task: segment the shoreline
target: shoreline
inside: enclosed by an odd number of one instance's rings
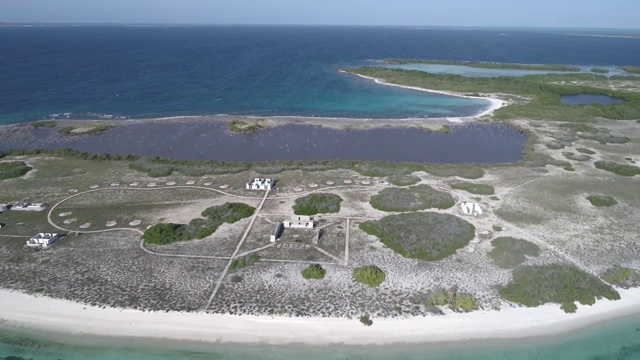
[[[437,90],[428,89],[417,87],[390,83],[378,78],[366,76],[365,75],[349,73],[343,70],[339,70],[340,73],[358,76],[358,77],[374,81],[375,83],[386,86],[390,86],[400,88],[437,94],[469,99],[479,99],[489,101],[491,104],[489,108],[473,116],[463,117],[451,117],[454,119],[466,120],[471,119],[476,119],[491,114],[496,110],[502,107],[506,106],[505,101],[491,96],[484,97],[480,96],[470,96],[451,91]],[[442,119],[449,119],[448,116]]]
[[[93,307],[70,301],[45,297],[38,297],[8,290],[0,290],[0,323],[7,327],[18,327],[22,330],[31,329],[57,335],[92,336],[110,338],[165,340],[206,344],[300,345],[326,346],[338,344],[343,345],[377,345],[446,343],[479,340],[494,340],[536,338],[547,338],[623,317],[640,314],[640,289],[619,290],[623,299],[618,301],[599,300],[593,307],[580,305],[576,314],[565,314],[557,304],[549,304],[536,308],[507,308],[500,310],[481,310],[466,314],[448,312],[447,315],[398,319],[373,319],[373,326],[367,327],[361,324],[358,319],[332,318],[303,318],[271,316],[242,316],[218,314],[167,312],[146,312],[137,310]]]

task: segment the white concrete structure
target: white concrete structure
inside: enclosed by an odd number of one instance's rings
[[[315,225],[315,224],[312,217],[306,216],[297,216],[288,221],[283,222],[285,228],[294,228],[313,229]]]
[[[21,204],[16,204],[12,206],[11,205],[11,210],[24,211],[43,211],[47,208],[47,204],[37,203],[19,203]]]
[[[61,237],[55,233],[40,233],[30,238],[26,243],[27,247],[37,248],[41,248],[45,249],[47,248],[57,241]]]
[[[473,216],[482,215],[483,211],[479,204],[475,203],[467,202],[462,202],[460,205],[460,209],[463,215]]]
[[[274,230],[270,236],[270,241],[271,243],[275,243],[280,236],[282,232],[283,228],[283,223],[277,223],[274,229]]]
[[[8,210],[8,208],[7,204],[0,204],[0,213],[4,212]]]
[[[254,179],[247,182],[246,185],[246,189],[253,190],[271,190],[274,184],[273,180],[268,178],[264,179],[260,178],[254,178]]]

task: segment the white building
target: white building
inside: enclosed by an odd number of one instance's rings
[[[27,247],[38,248],[47,248],[57,241],[61,237],[55,233],[40,233],[30,238],[26,243]]]
[[[273,180],[268,178],[266,179],[258,178],[254,178],[256,179],[251,180],[246,183],[246,189],[253,190],[271,190],[273,186],[274,182]]]
[[[43,211],[47,208],[47,204],[37,203],[19,203],[21,204],[16,204],[11,206],[11,210],[24,211]]]
[[[290,220],[283,223],[285,228],[292,228],[313,229],[315,225],[315,224],[312,217],[308,216],[296,216]]]
[[[4,212],[8,210],[8,208],[7,204],[0,204],[0,213]]]
[[[275,243],[280,236],[283,230],[283,223],[277,223],[274,229],[274,230],[270,236],[270,241],[271,243]]]
[[[482,215],[483,211],[479,204],[475,203],[467,202],[462,202],[460,205],[460,211],[465,215],[471,216],[475,216]]]

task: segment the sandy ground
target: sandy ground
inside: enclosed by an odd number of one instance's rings
[[[315,345],[344,344],[360,345],[369,344],[416,343],[543,336],[548,336],[573,330],[610,319],[640,313],[640,289],[620,290],[622,301],[600,301],[589,307],[581,306],[576,314],[566,314],[555,305],[547,305],[536,308],[514,308],[497,311],[480,311],[468,314],[449,313],[444,316],[433,316],[425,318],[395,319],[373,319],[374,323],[371,327],[363,326],[357,319],[325,318],[295,318],[283,316],[239,316],[197,313],[159,312],[146,312],[122,309],[92,307],[73,302],[0,290],[0,322],[10,326],[22,326],[49,332],[76,335],[82,334],[95,336],[170,339],[184,341],[278,344],[302,343]]]

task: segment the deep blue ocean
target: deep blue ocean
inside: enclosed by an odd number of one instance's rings
[[[25,122],[67,112],[74,119],[108,114],[125,118],[148,118],[190,115],[232,114],[265,116],[286,115],[333,117],[386,118],[461,116],[475,114],[487,105],[483,101],[457,98],[383,86],[338,72],[343,67],[366,65],[383,58],[418,58],[591,66],[640,65],[640,39],[569,36],[578,30],[468,29],[433,29],[365,27],[223,26],[145,27],[123,26],[39,26],[35,27],[0,27],[0,124]],[[170,344],[124,348],[106,338],[100,346],[82,347],[66,345],[64,336],[58,336],[60,344],[42,341],[35,337],[20,335],[0,326],[0,357],[20,356],[26,359],[143,359],[147,360],[204,359],[524,359],[640,359],[640,318],[635,316],[560,337],[498,342],[356,348],[334,346],[329,348],[208,346],[200,345],[197,350],[185,350],[188,346],[172,348]]]
[[[337,72],[344,67],[373,64],[372,60],[394,57],[599,66],[622,65],[640,65],[640,39],[571,36],[564,34],[572,31],[497,29],[486,30],[359,27],[229,26],[142,27],[138,26],[38,26],[34,27],[0,27],[0,124],[37,120],[52,114],[71,113],[71,117],[86,118],[91,114],[109,114],[117,117],[148,118],[182,115],[203,115],[226,114],[269,116],[288,115],[331,117],[388,118],[462,116],[474,115],[488,105],[483,101],[456,98],[382,86],[367,80]]]

